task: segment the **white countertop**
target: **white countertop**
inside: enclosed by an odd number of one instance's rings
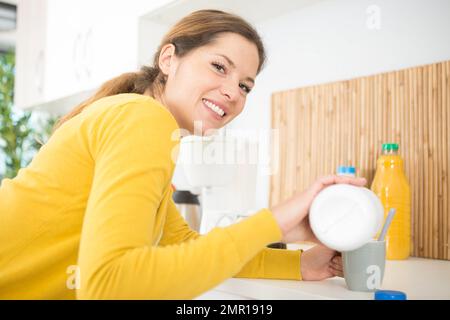
[[[212,290],[197,299],[266,299],[270,300],[283,299],[346,299],[355,300],[366,299],[373,300],[373,293],[351,291],[347,289],[344,279],[336,277],[321,281],[310,281],[276,280],[233,278],[227,280]],[[406,293],[408,300],[423,299],[450,299],[450,261],[436,260],[417,258],[411,258],[401,261],[386,261],[385,274],[381,289],[402,291]]]

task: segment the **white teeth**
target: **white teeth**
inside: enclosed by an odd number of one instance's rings
[[[224,116],[225,112],[219,107],[213,103],[205,99],[203,99],[203,101],[205,104],[205,105],[218,114],[222,117]]]

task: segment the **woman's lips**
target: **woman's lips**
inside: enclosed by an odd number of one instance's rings
[[[218,114],[215,111],[211,110],[208,106],[207,107],[203,101],[202,100],[203,107],[207,109],[208,113],[209,114],[216,120],[221,122],[223,118],[223,117]],[[225,118],[225,115],[224,116]]]

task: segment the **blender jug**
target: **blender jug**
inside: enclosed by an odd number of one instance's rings
[[[196,195],[187,190],[175,190],[172,197],[180,213],[186,221],[192,230],[199,232],[200,228],[201,218],[201,213],[200,204],[198,199],[198,195]]]

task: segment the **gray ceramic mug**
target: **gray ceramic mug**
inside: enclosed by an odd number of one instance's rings
[[[381,288],[382,281],[384,276],[386,253],[385,241],[379,241],[373,240],[361,247],[352,251],[344,252],[342,253],[344,277],[348,288],[354,291],[360,291],[371,292]]]

